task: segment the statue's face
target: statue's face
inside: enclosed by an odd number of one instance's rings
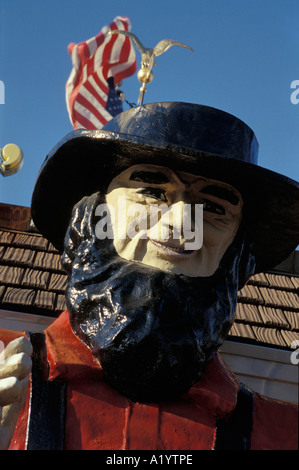
[[[236,189],[225,183],[184,172],[172,170],[166,167],[146,164],[132,166],[115,177],[108,188],[106,202],[113,210],[112,222],[114,247],[119,256],[125,259],[138,262],[170,272],[195,277],[212,275],[218,267],[222,257],[237,233],[242,217],[242,197]],[[153,218],[157,206],[171,210],[166,217]],[[144,225],[144,214],[148,224]],[[189,237],[192,230],[193,240]],[[139,207],[139,214],[135,212]],[[138,204],[142,206],[131,206]]]

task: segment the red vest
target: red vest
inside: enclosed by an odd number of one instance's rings
[[[209,363],[204,378],[190,389],[179,401],[147,404],[133,402],[106,384],[103,379],[101,367],[93,357],[90,350],[74,335],[70,325],[68,312],[64,312],[46,331],[47,357],[49,365],[49,380],[67,382],[65,436],[64,448],[70,450],[213,450],[215,443],[217,419],[229,416],[235,409],[240,382],[218,355]],[[298,449],[298,408],[294,405],[267,398],[254,392],[254,406],[253,429],[251,436],[251,449],[263,450]],[[27,404],[17,424],[10,449],[25,450],[29,402],[29,393]],[[0,329],[0,339],[6,343],[23,334]]]

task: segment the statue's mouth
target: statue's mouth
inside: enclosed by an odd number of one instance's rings
[[[188,257],[192,256],[195,252],[197,250],[186,250],[183,245],[179,245],[172,243],[168,242],[164,242],[151,239],[148,240],[159,250],[159,251],[168,256],[172,256],[181,257],[181,256]]]

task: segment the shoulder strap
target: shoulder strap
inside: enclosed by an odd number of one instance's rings
[[[218,419],[216,425],[216,438],[214,448],[214,450],[250,450],[251,442],[251,435],[253,424],[254,398],[253,391],[243,384],[241,384],[238,394],[236,407],[231,415],[226,419]]]
[[[65,410],[65,401],[66,383],[62,382],[56,382],[48,380],[48,369],[45,337],[45,333],[29,333],[30,339],[33,347],[32,364],[31,385],[30,404],[28,422],[26,445],[26,450],[63,450],[64,444]]]

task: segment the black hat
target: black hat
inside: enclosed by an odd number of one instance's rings
[[[243,122],[230,114],[214,108],[190,103],[168,102],[148,104],[125,111],[115,117],[101,130],[90,130],[80,129],[72,132],[59,142],[47,157],[39,172],[32,197],[32,218],[37,228],[59,251],[63,251],[64,236],[70,220],[72,207],[85,196],[107,188],[113,178],[122,171],[130,166],[141,163],[147,163],[165,166],[229,183],[241,192],[244,202],[244,218],[253,243],[256,260],[256,272],[271,269],[287,258],[299,243],[299,184],[291,179],[257,165],[258,143],[252,130]]]

